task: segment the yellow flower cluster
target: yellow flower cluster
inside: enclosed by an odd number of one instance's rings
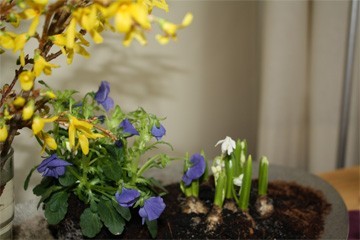
[[[92,130],[94,126],[90,123],[82,120],[78,120],[77,118],[73,116],[69,116],[69,125],[68,129],[69,141],[70,149],[74,151],[80,146],[84,155],[87,155],[89,152],[89,143],[88,138],[95,139],[104,137],[103,136],[103,135],[99,133],[93,133]],[[78,138],[78,144],[76,144],[76,138]]]

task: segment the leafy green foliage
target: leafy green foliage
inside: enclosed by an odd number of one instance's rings
[[[104,224],[109,230],[112,234],[117,235],[121,234],[124,230],[125,222],[121,215],[120,214],[113,206],[111,202],[112,201],[100,201],[98,205],[98,211],[100,218],[103,222]]]
[[[45,205],[45,216],[49,224],[56,224],[60,222],[65,216],[67,211],[68,204],[67,199],[68,201],[69,194],[65,192],[61,191],[53,194]]]
[[[153,220],[153,221],[146,220],[146,224],[149,231],[153,239],[154,238],[155,238],[157,234],[157,230],[158,228],[157,224],[157,220]]]
[[[86,208],[88,209],[85,209],[80,218],[80,225],[83,235],[90,238],[95,237],[100,231],[103,225],[98,214],[93,212],[92,212],[90,208]]]
[[[77,179],[70,171],[66,171],[64,175],[60,177],[59,178],[59,182],[62,186],[67,187],[73,185],[77,180]]]

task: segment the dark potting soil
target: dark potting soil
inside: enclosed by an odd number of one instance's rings
[[[179,184],[173,184],[166,187],[168,194],[163,197],[166,204],[166,209],[158,220],[158,239],[261,239],[319,239],[324,229],[324,219],[330,211],[331,206],[324,198],[321,192],[308,187],[302,186],[294,182],[274,181],[269,183],[268,192],[268,196],[273,200],[274,212],[271,216],[265,219],[261,219],[254,207],[256,199],[257,185],[257,181],[253,181],[253,185],[250,200],[249,212],[255,223],[255,227],[242,211],[234,212],[223,208],[222,215],[223,223],[210,233],[206,231],[207,226],[206,222],[207,214],[186,214],[182,212],[181,205],[185,200],[179,188]],[[61,224],[50,227],[55,237],[61,239],[79,239],[80,235],[79,231],[74,230],[79,227],[79,216],[86,207],[74,197],[69,197],[69,207],[67,215]],[[120,236],[114,236],[105,228],[94,238],[99,239],[150,239],[151,237],[147,229],[146,225],[141,226],[141,219],[138,215],[137,209],[132,212],[132,219],[128,222],[124,231]],[[211,209],[213,200],[214,192],[213,184],[211,181],[202,185],[200,192],[200,198],[204,203],[208,209]],[[66,223],[65,227],[62,223]]]

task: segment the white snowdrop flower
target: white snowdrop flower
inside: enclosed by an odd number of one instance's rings
[[[224,155],[227,152],[228,155],[232,155],[231,154],[235,148],[236,146],[236,144],[234,140],[227,136],[226,137],[226,138],[217,142],[215,146],[215,147],[220,144],[221,144],[221,150]]]
[[[71,149],[69,141],[67,141],[65,142],[66,148],[69,152],[71,152]]]
[[[233,184],[240,187],[242,186],[243,179],[243,175],[245,174],[240,174],[239,176],[233,179]]]

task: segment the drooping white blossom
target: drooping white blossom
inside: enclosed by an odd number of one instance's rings
[[[236,146],[236,144],[234,140],[227,136],[226,137],[226,138],[217,142],[215,146],[215,147],[220,144],[221,144],[221,148],[222,154],[225,154],[227,152],[228,155],[232,155],[231,154],[235,148]]]

